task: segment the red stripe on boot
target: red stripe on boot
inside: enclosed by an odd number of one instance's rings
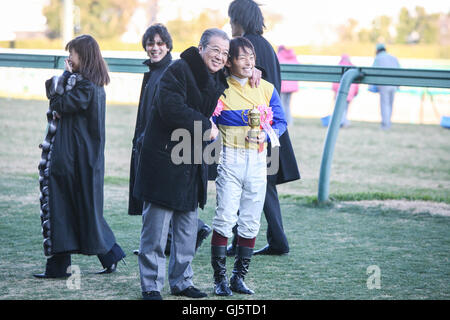
[[[227,246],[227,244],[228,238],[225,237],[218,233],[214,230],[213,231],[211,242],[211,245],[216,246]]]
[[[255,244],[256,238],[247,239],[240,236],[238,236],[237,243],[237,245],[243,247],[254,248],[255,246]]]

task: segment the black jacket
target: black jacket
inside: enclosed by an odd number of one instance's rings
[[[180,55],[181,59],[174,62],[169,66],[160,81],[154,107],[151,111],[150,121],[146,128],[136,178],[134,194],[139,199],[157,204],[176,211],[193,211],[198,207],[203,208],[206,202],[207,194],[207,183],[208,171],[202,155],[206,143],[202,138],[204,133],[211,128],[210,118],[217,104],[217,100],[227,87],[226,78],[221,70],[211,76],[196,47],[191,47]],[[179,145],[181,141],[171,141],[172,132],[177,129],[184,129],[189,135],[187,142],[191,149],[190,161],[179,164],[175,164],[172,152],[175,146]],[[194,141],[198,147],[194,149]]]
[[[150,59],[143,62],[149,67],[149,71],[144,74],[138,108],[135,130],[134,136],[132,142],[132,149],[130,165],[129,199],[128,214],[133,215],[138,215],[142,214],[143,202],[133,196],[133,192],[137,167],[145,128],[149,120],[149,117],[157,87],[158,84],[163,74],[172,61],[172,57],[169,52],[161,61],[155,63],[151,63]]]
[[[280,65],[276,54],[269,42],[265,38],[260,35],[254,34],[244,34],[244,37],[248,39],[253,45],[256,53],[256,65],[263,68],[265,72],[264,79],[272,83],[279,94],[281,91],[281,76]]]
[[[51,162],[49,178],[49,200],[52,250],[51,254],[66,253],[80,253],[90,255],[107,253],[112,247],[116,241],[113,233],[103,216],[104,157],[105,139],[105,92],[103,87],[97,86],[88,80],[82,79],[70,90],[61,95],[57,94],[53,95],[50,100],[50,109],[58,112],[61,116],[58,124],[54,142],[51,151]]]
[[[265,80],[271,82],[279,93],[281,88],[281,77],[279,61],[273,48],[267,40],[260,35],[254,34],[246,34],[243,36],[252,42],[256,53],[256,65],[262,67],[265,71]],[[300,179],[300,175],[295,156],[289,136],[288,130],[286,130],[284,134],[280,136],[279,161],[279,169],[276,175],[268,176],[268,182],[275,184],[279,184]],[[271,148],[269,145],[268,150],[268,156],[270,156]]]

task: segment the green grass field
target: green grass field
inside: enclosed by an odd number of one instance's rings
[[[278,257],[253,257],[246,283],[257,293],[252,296],[234,294],[233,299],[256,299],[283,300],[294,299],[450,299],[450,131],[434,125],[395,124],[390,132],[381,131],[376,123],[352,122],[352,126],[340,131],[334,155],[330,188],[331,203],[319,206],[316,201],[319,169],[326,129],[321,126],[319,119],[303,119],[296,119],[290,133],[303,179],[279,187],[284,223],[291,249],[290,255]],[[107,131],[105,185],[105,217],[128,256],[126,265],[120,264],[116,273],[103,276],[92,274],[102,268],[96,257],[72,255],[72,264],[81,267],[81,289],[70,289],[65,280],[37,280],[31,274],[43,271],[45,260],[43,253],[39,209],[38,163],[40,156],[38,145],[45,136],[47,102],[0,99],[0,275],[0,299],[141,299],[141,294],[137,258],[131,252],[139,246],[141,216],[127,216],[129,160],[136,113],[136,106],[108,106],[107,111]],[[195,285],[209,293],[208,299],[231,300],[214,296],[212,292],[212,270],[209,260],[209,237],[198,251],[193,263]],[[214,212],[214,187],[211,183],[208,204],[205,210],[198,213],[210,225]],[[367,271],[370,266],[376,266],[380,272],[379,289],[370,287],[372,273]],[[257,249],[265,244],[266,222],[262,217],[262,227],[256,243]],[[166,299],[184,299],[170,295],[167,281],[162,295]],[[232,259],[228,259],[229,272],[232,268]]]

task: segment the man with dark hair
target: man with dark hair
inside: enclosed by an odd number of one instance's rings
[[[268,224],[267,233],[268,245],[259,250],[255,251],[254,254],[277,255],[287,254],[289,251],[289,245],[283,228],[281,210],[276,185],[300,179],[300,175],[295,157],[289,137],[288,129],[279,138],[280,143],[279,152],[279,169],[276,174],[268,175],[266,195],[264,206],[264,213]],[[242,36],[248,39],[253,45],[256,52],[256,65],[264,69],[265,73],[265,79],[274,85],[279,94],[281,87],[281,75],[279,62],[276,54],[269,42],[262,35],[265,27],[263,16],[258,4],[251,0],[233,0],[229,6],[228,13],[232,30],[233,37]],[[227,253],[234,256],[235,244],[234,240]],[[268,156],[270,156],[271,147],[268,147]]]
[[[172,61],[171,51],[173,47],[171,35],[163,24],[158,23],[149,27],[144,34],[142,38],[142,45],[149,58],[143,63],[149,67],[149,71],[144,74],[142,83],[138,109],[134,136],[132,142],[132,150],[130,166],[129,200],[128,215],[142,215],[143,201],[133,196],[136,171],[138,164],[139,154],[141,150],[145,128],[149,120],[150,111],[153,105],[156,89],[163,74]],[[198,225],[196,245],[196,250],[200,246],[202,242],[211,232],[211,228],[198,218]],[[171,236],[170,232],[165,251],[166,255],[170,254]],[[134,250],[134,254],[138,255],[138,250]]]
[[[137,164],[142,144],[143,136],[153,102],[156,89],[162,75],[170,64],[172,60],[171,52],[172,48],[172,39],[166,27],[161,24],[154,24],[147,29],[142,38],[142,46],[149,58],[142,63],[148,66],[149,71],[144,73],[141,89],[134,135],[132,142],[132,150],[130,166],[129,203],[128,214],[133,215],[142,215],[142,210],[143,202],[133,196],[133,192],[135,180],[135,172],[137,168]]]
[[[229,39],[226,33],[218,29],[208,29],[203,34],[198,47],[189,47],[167,69],[160,80],[149,122],[145,129],[142,148],[139,159],[134,192],[134,196],[143,201],[143,223],[140,242],[139,259],[140,278],[143,298],[147,300],[162,299],[160,293],[164,284],[164,278],[166,266],[166,258],[164,252],[170,225],[172,223],[172,241],[168,272],[169,283],[172,294],[196,298],[206,297],[205,293],[194,287],[191,263],[195,253],[195,244],[197,232],[198,207],[203,209],[206,202],[208,172],[206,163],[202,156],[197,159],[198,152],[202,154],[208,142],[202,140],[200,145],[195,138],[189,145],[192,151],[187,161],[178,162],[176,148],[179,142],[171,140],[175,130],[187,131],[192,137],[196,135],[213,140],[218,136],[218,129],[210,120],[219,98],[227,86],[223,70],[228,57]]]

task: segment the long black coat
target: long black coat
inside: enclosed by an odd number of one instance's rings
[[[226,78],[221,70],[213,75],[210,74],[199,53],[197,48],[192,47],[180,54],[181,58],[170,65],[160,80],[155,106],[151,111],[150,121],[145,130],[144,140],[138,166],[134,194],[139,199],[150,202],[178,211],[192,211],[198,207],[203,208],[206,202],[207,190],[208,171],[202,155],[196,159],[202,163],[194,164],[194,158],[200,151],[202,154],[207,142],[201,142],[201,148],[194,149],[194,141],[202,141],[203,133],[211,128],[210,118],[217,104],[218,99],[227,87]],[[180,141],[171,141],[171,135],[175,129],[185,129],[190,135],[191,159],[189,163],[174,164],[172,157],[172,149],[180,143]]]
[[[262,67],[265,71],[266,75],[265,80],[271,82],[279,93],[281,89],[281,77],[279,61],[275,52],[269,42],[265,38],[260,35],[254,34],[246,34],[243,36],[252,42],[256,53],[256,65]],[[279,137],[280,144],[279,151],[279,169],[276,175],[268,176],[268,181],[275,184],[279,184],[300,179],[300,175],[297,163],[287,128],[284,134]],[[270,156],[271,147],[268,147],[268,156]]]
[[[113,233],[103,216],[104,157],[105,137],[105,92],[103,87],[97,86],[88,80],[84,79],[76,83],[72,90],[68,91],[61,95],[55,94],[50,98],[50,110],[58,112],[61,116],[58,124],[52,149],[51,164],[49,174],[49,204],[51,231],[52,254],[65,253],[78,253],[90,255],[105,254],[111,249],[116,241]]]
[[[134,136],[132,142],[132,149],[130,165],[129,201],[128,214],[133,215],[138,215],[142,214],[143,202],[139,199],[133,196],[136,172],[145,129],[148,122],[157,86],[160,80],[162,75],[172,61],[172,57],[169,52],[161,61],[152,64],[149,59],[144,62],[150,70],[144,74],[139,102]]]

